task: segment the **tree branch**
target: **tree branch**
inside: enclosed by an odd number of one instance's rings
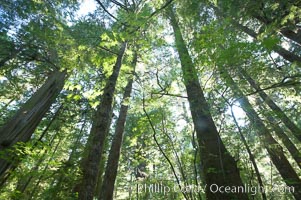
[[[118,19],[108,11],[105,7],[100,1],[101,0],[96,0],[96,1],[107,14],[117,21],[118,21]]]
[[[111,2],[123,9],[127,11],[128,11],[128,8],[126,6],[119,2],[115,0],[110,0]]]
[[[174,175],[176,179],[178,186],[182,193],[185,198],[186,199],[187,199],[186,194],[182,191],[182,187],[180,183],[180,181],[177,175],[174,167],[171,161],[165,153],[161,146],[160,145],[156,137],[157,133],[151,120],[150,117],[147,112],[145,108],[145,103],[144,94],[143,97],[143,110],[148,120],[150,125],[153,132],[153,136],[154,140],[160,151],[169,164]]]

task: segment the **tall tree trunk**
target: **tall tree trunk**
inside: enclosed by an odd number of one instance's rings
[[[279,31],[282,35],[295,42],[301,45],[301,32],[299,28],[297,28],[297,32],[292,31],[292,30],[287,27],[281,27]],[[271,20],[264,16],[255,13],[251,15],[253,16],[252,17],[256,18],[256,19],[264,24],[264,26],[267,26],[275,24],[276,23],[272,21],[274,20]],[[287,14],[289,14],[288,12]]]
[[[293,122],[288,118],[286,114],[282,111],[280,107],[278,107],[276,103],[262,90],[261,89],[257,84],[242,67],[239,67],[239,71],[253,88],[258,92],[260,96],[267,105],[273,110],[276,115],[285,125],[300,142],[301,142],[301,129]]]
[[[127,44],[128,43],[124,42],[121,48],[115,65],[114,66],[113,71],[107,82],[99,105],[93,120],[92,127],[90,133],[91,138],[87,144],[85,151],[87,154],[83,161],[83,177],[79,193],[79,200],[93,200],[96,185],[99,172],[99,164],[101,160],[103,150],[104,142],[108,134],[112,115],[112,108],[113,98],[118,77],[122,63],[122,60]]]
[[[254,168],[255,172],[258,182],[259,186],[263,189],[261,191],[262,199],[265,200],[267,199],[264,189],[263,181],[262,181],[258,166],[257,165],[255,158],[255,156],[253,155],[251,150],[243,133],[243,132],[240,127],[235,116],[234,111],[233,113],[233,109],[231,106],[231,113],[232,117],[240,135],[240,137],[246,149],[249,156],[251,162]]]
[[[74,138],[74,142],[72,142],[71,152],[67,161],[63,166],[58,169],[57,173],[59,174],[58,178],[54,179],[50,187],[55,189],[56,193],[53,194],[52,198],[55,199],[59,199],[62,192],[68,192],[73,193],[74,185],[70,185],[70,182],[68,182],[68,176],[71,174],[76,172],[77,168],[75,167],[74,167],[78,157],[79,157],[80,152],[78,151],[81,146],[81,140],[84,136],[86,125],[88,120],[87,119],[86,113],[84,114],[83,112],[82,116],[84,120],[80,130]]]
[[[45,150],[37,161],[32,168],[27,176],[19,178],[17,184],[16,188],[15,190],[21,193],[21,194],[23,198],[27,195],[24,193],[30,183],[34,177],[34,175],[30,175],[38,171],[41,165],[45,160],[47,157],[48,150]],[[58,137],[59,133],[59,129],[58,129],[55,134],[51,139],[48,145],[49,145],[51,148],[53,144],[55,139]],[[17,199],[16,200],[20,199],[20,196],[17,197],[13,199]]]
[[[272,48],[272,50],[279,54],[281,56],[286,60],[290,62],[295,62],[299,64],[301,63],[301,57],[285,49],[279,45],[274,45]],[[243,25],[232,19],[231,18],[231,23],[238,29],[243,32],[247,34],[256,40],[258,36],[258,34],[254,31],[246,26]],[[217,15],[222,17],[225,18],[226,16],[216,7],[212,5],[211,6],[215,11]]]
[[[289,152],[294,160],[295,160],[300,169],[301,169],[301,155],[299,151],[293,142],[292,142],[284,131],[278,124],[276,120],[272,115],[266,114],[264,112],[264,116],[267,118],[271,125],[274,131],[278,137],[282,142]],[[259,104],[260,109],[265,110],[267,110],[266,106],[260,105]],[[257,103],[259,101],[258,99]]]
[[[231,88],[234,93],[235,97],[239,99],[239,102],[242,108],[246,113],[250,121],[254,123],[257,130],[256,132],[259,136],[273,163],[278,170],[284,181],[288,186],[294,187],[295,191],[293,194],[296,199],[301,199],[301,182],[298,175],[290,164],[285,155],[281,146],[272,136],[270,132],[266,127],[246,97],[245,97],[240,89],[234,81],[228,72],[227,69],[221,66],[218,66],[222,77]]]
[[[30,193],[30,196],[29,194],[28,199],[30,199],[34,198],[36,192],[37,192],[39,185],[43,180],[44,178],[45,180],[46,172],[52,160],[53,160],[56,153],[58,149],[58,148],[63,141],[64,143],[64,138],[63,140],[60,136],[59,139],[54,148],[53,152],[51,154],[47,164],[46,165],[43,170],[32,190]]]
[[[66,77],[66,72],[55,71],[52,74],[40,89],[20,108],[16,114],[1,127],[0,132],[0,152],[12,146],[18,142],[27,142],[30,138],[43,117],[50,107],[54,102],[56,98],[63,88]],[[0,159],[0,177],[4,176],[5,172],[10,168],[12,163],[4,159]]]
[[[299,29],[298,28],[297,32],[295,32],[289,29],[285,28],[284,28],[280,30],[280,33],[284,36],[292,40],[300,45],[301,45],[301,30]]]
[[[112,142],[111,147],[109,154],[108,161],[106,167],[105,173],[101,190],[99,197],[99,200],[113,200],[113,198],[114,186],[117,175],[118,165],[120,154],[123,138],[124,129],[125,125],[128,108],[129,99],[131,94],[132,89],[133,77],[131,77],[128,82],[124,92],[122,104],[120,110],[119,116],[117,121],[116,124],[115,134]],[[134,59],[132,63],[134,69],[136,65],[137,61],[137,54],[135,53]],[[134,74],[134,70],[133,71]]]
[[[173,12],[172,8],[170,8],[169,13],[170,21],[173,28],[176,45],[180,60],[183,74],[184,82],[186,89],[192,117],[196,132],[200,150],[200,155],[202,163],[202,170],[207,186],[205,191],[207,199],[248,199],[246,193],[223,193],[219,192],[213,193],[209,188],[214,184],[221,186],[241,186],[243,185],[238,168],[234,159],[226,149],[220,137],[210,113],[210,110],[205,98],[197,76],[197,72],[188,51],[184,41],[174,13]]]

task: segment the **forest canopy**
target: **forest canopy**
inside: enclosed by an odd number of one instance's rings
[[[34,0],[1,0],[0,8],[0,199],[22,200],[39,199],[83,200],[178,199],[192,200],[301,199],[301,118],[301,46],[301,1],[297,0],[254,0],[235,1],[215,0],[63,0],[48,1]]]

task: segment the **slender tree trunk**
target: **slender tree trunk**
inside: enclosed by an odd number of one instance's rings
[[[267,198],[264,189],[263,181],[262,181],[260,173],[254,156],[244,136],[243,132],[240,127],[237,121],[232,108],[231,106],[231,114],[236,126],[238,129],[240,136],[241,139],[246,149],[249,156],[251,162],[254,168],[255,172],[259,185],[261,188],[261,195],[263,200],[266,200]]]
[[[222,193],[218,192],[214,193],[210,191],[210,186],[214,184],[221,186],[241,186],[243,185],[238,168],[234,159],[226,149],[220,137],[210,113],[209,106],[206,101],[197,76],[197,72],[195,68],[184,41],[177,21],[172,9],[171,7],[169,13],[171,25],[173,27],[176,46],[180,59],[183,74],[184,82],[186,89],[192,117],[195,128],[200,149],[200,155],[202,163],[202,168],[206,185],[207,183],[206,194],[207,199],[248,199],[246,193]]]
[[[114,93],[117,80],[122,63],[122,60],[127,44],[123,43],[121,48],[115,65],[114,66],[112,75],[109,78],[104,89],[100,104],[97,108],[96,114],[94,117],[90,134],[91,139],[89,141],[86,146],[86,150],[85,151],[87,154],[83,164],[83,177],[79,193],[79,200],[93,200],[95,190],[97,182],[99,171],[99,164],[101,160],[103,150],[104,142],[108,134],[112,115],[112,106]]]
[[[79,149],[81,145],[81,140],[84,136],[84,134],[87,122],[87,118],[86,114],[82,114],[84,121],[80,130],[77,134],[77,136],[75,136],[74,141],[72,144],[71,152],[67,161],[66,164],[59,169],[58,170],[59,177],[56,179],[54,179],[52,184],[51,185],[52,188],[56,188],[57,192],[52,195],[53,199],[59,199],[59,197],[62,191],[65,192],[67,191],[71,193],[73,189],[74,185],[70,185],[70,182],[69,185],[67,180],[66,182],[67,177],[72,173],[76,171],[75,165],[76,161],[79,156],[78,148]],[[68,171],[68,173],[65,172]]]
[[[48,152],[49,151],[45,150],[33,167],[30,172],[28,176],[24,177],[22,177],[18,180],[17,184],[16,191],[19,191],[22,195],[23,197],[27,196],[24,193],[26,189],[34,177],[34,175],[29,175],[33,173],[34,173],[39,170],[40,167],[43,162],[47,158],[47,154]],[[50,141],[48,145],[49,145],[51,148],[53,144],[55,139],[58,135],[59,133],[59,129],[58,129],[55,134]],[[13,198],[17,200],[21,198],[19,197],[15,198]]]
[[[278,137],[282,142],[289,152],[293,158],[296,162],[300,169],[301,169],[301,155],[299,151],[292,141],[289,138],[282,128],[279,126],[276,120],[273,116],[268,114],[264,114],[265,117],[267,118],[271,125],[274,131]],[[268,109],[265,106],[261,105],[259,105],[260,109],[264,110]]]
[[[288,61],[292,62],[301,63],[301,57],[285,49],[279,45],[274,45],[272,48],[272,50],[279,54],[281,56]],[[257,39],[258,35],[256,32],[249,28],[239,23],[234,20],[231,20],[231,23],[238,29],[242,31],[250,36],[255,39]],[[215,10],[216,14],[224,18],[225,17],[223,13],[220,12],[218,8],[212,5],[210,6]]]
[[[273,110],[277,117],[281,120],[297,139],[301,142],[301,129],[293,122],[288,118],[286,114],[282,111],[280,107],[278,107],[276,103],[263,91],[261,89],[257,84],[242,67],[239,67],[239,71],[253,88],[258,92],[260,96],[267,105]]]
[[[250,121],[254,123],[257,130],[256,131],[269,155],[271,160],[275,166],[278,170],[284,181],[289,187],[294,187],[295,191],[293,194],[296,199],[301,199],[301,182],[296,172],[287,159],[280,144],[273,138],[270,132],[266,127],[248,100],[243,94],[226,69],[221,66],[218,66],[222,77],[227,83],[231,88],[234,93],[236,98],[238,98],[241,106],[246,113]]]
[[[58,149],[58,148],[63,141],[59,136],[59,140],[55,146],[53,151],[50,157],[48,162],[44,168],[41,175],[39,177],[33,189],[30,193],[29,198],[30,199],[34,198],[34,196],[37,190],[39,185],[42,181],[44,179],[45,173],[49,166],[50,161],[52,161]]]
[[[43,117],[50,107],[54,102],[56,98],[63,88],[66,77],[66,72],[57,71],[52,74],[41,88],[28,100],[10,120],[8,120],[0,130],[0,151],[4,150],[11,147],[18,142],[27,142],[30,138]],[[12,163],[4,159],[0,159],[0,177],[2,177],[5,173],[11,166]]]
[[[105,173],[101,190],[99,197],[99,200],[113,200],[113,198],[114,186],[117,175],[118,165],[120,154],[123,138],[124,129],[125,125],[128,108],[129,99],[131,94],[132,89],[133,77],[131,77],[128,82],[124,92],[122,104],[120,110],[119,116],[117,121],[116,124],[115,134],[112,142],[111,147],[109,154],[108,161],[106,167]],[[136,53],[132,64],[134,69],[137,61],[137,55]]]
[[[284,27],[279,30],[280,33],[287,38],[301,45],[301,33],[300,29],[297,29],[297,32],[292,31],[292,30],[287,27]],[[251,16],[255,18],[264,24],[265,26],[269,26],[269,25],[273,24],[273,21],[268,19],[265,17],[261,15],[261,16],[257,14],[254,14]]]
[[[280,33],[284,36],[299,44],[300,46],[301,44],[301,30],[298,29],[297,32],[295,32],[289,29],[285,28],[284,28],[280,30]]]
[[[289,51],[278,45],[274,45],[272,48],[272,50],[279,54],[281,56],[288,61],[293,62],[301,63],[301,57]],[[257,39],[258,34],[254,31],[245,26],[242,25],[236,22],[232,21],[232,25],[233,23],[236,27],[244,32],[255,39]]]

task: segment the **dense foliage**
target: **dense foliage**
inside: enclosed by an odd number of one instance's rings
[[[256,1],[138,0],[59,0],[53,1],[27,0],[2,0],[0,7],[0,199],[97,199],[101,200],[120,199],[301,199],[301,145],[301,97],[301,1]],[[239,187],[243,188],[241,192],[237,191]]]

